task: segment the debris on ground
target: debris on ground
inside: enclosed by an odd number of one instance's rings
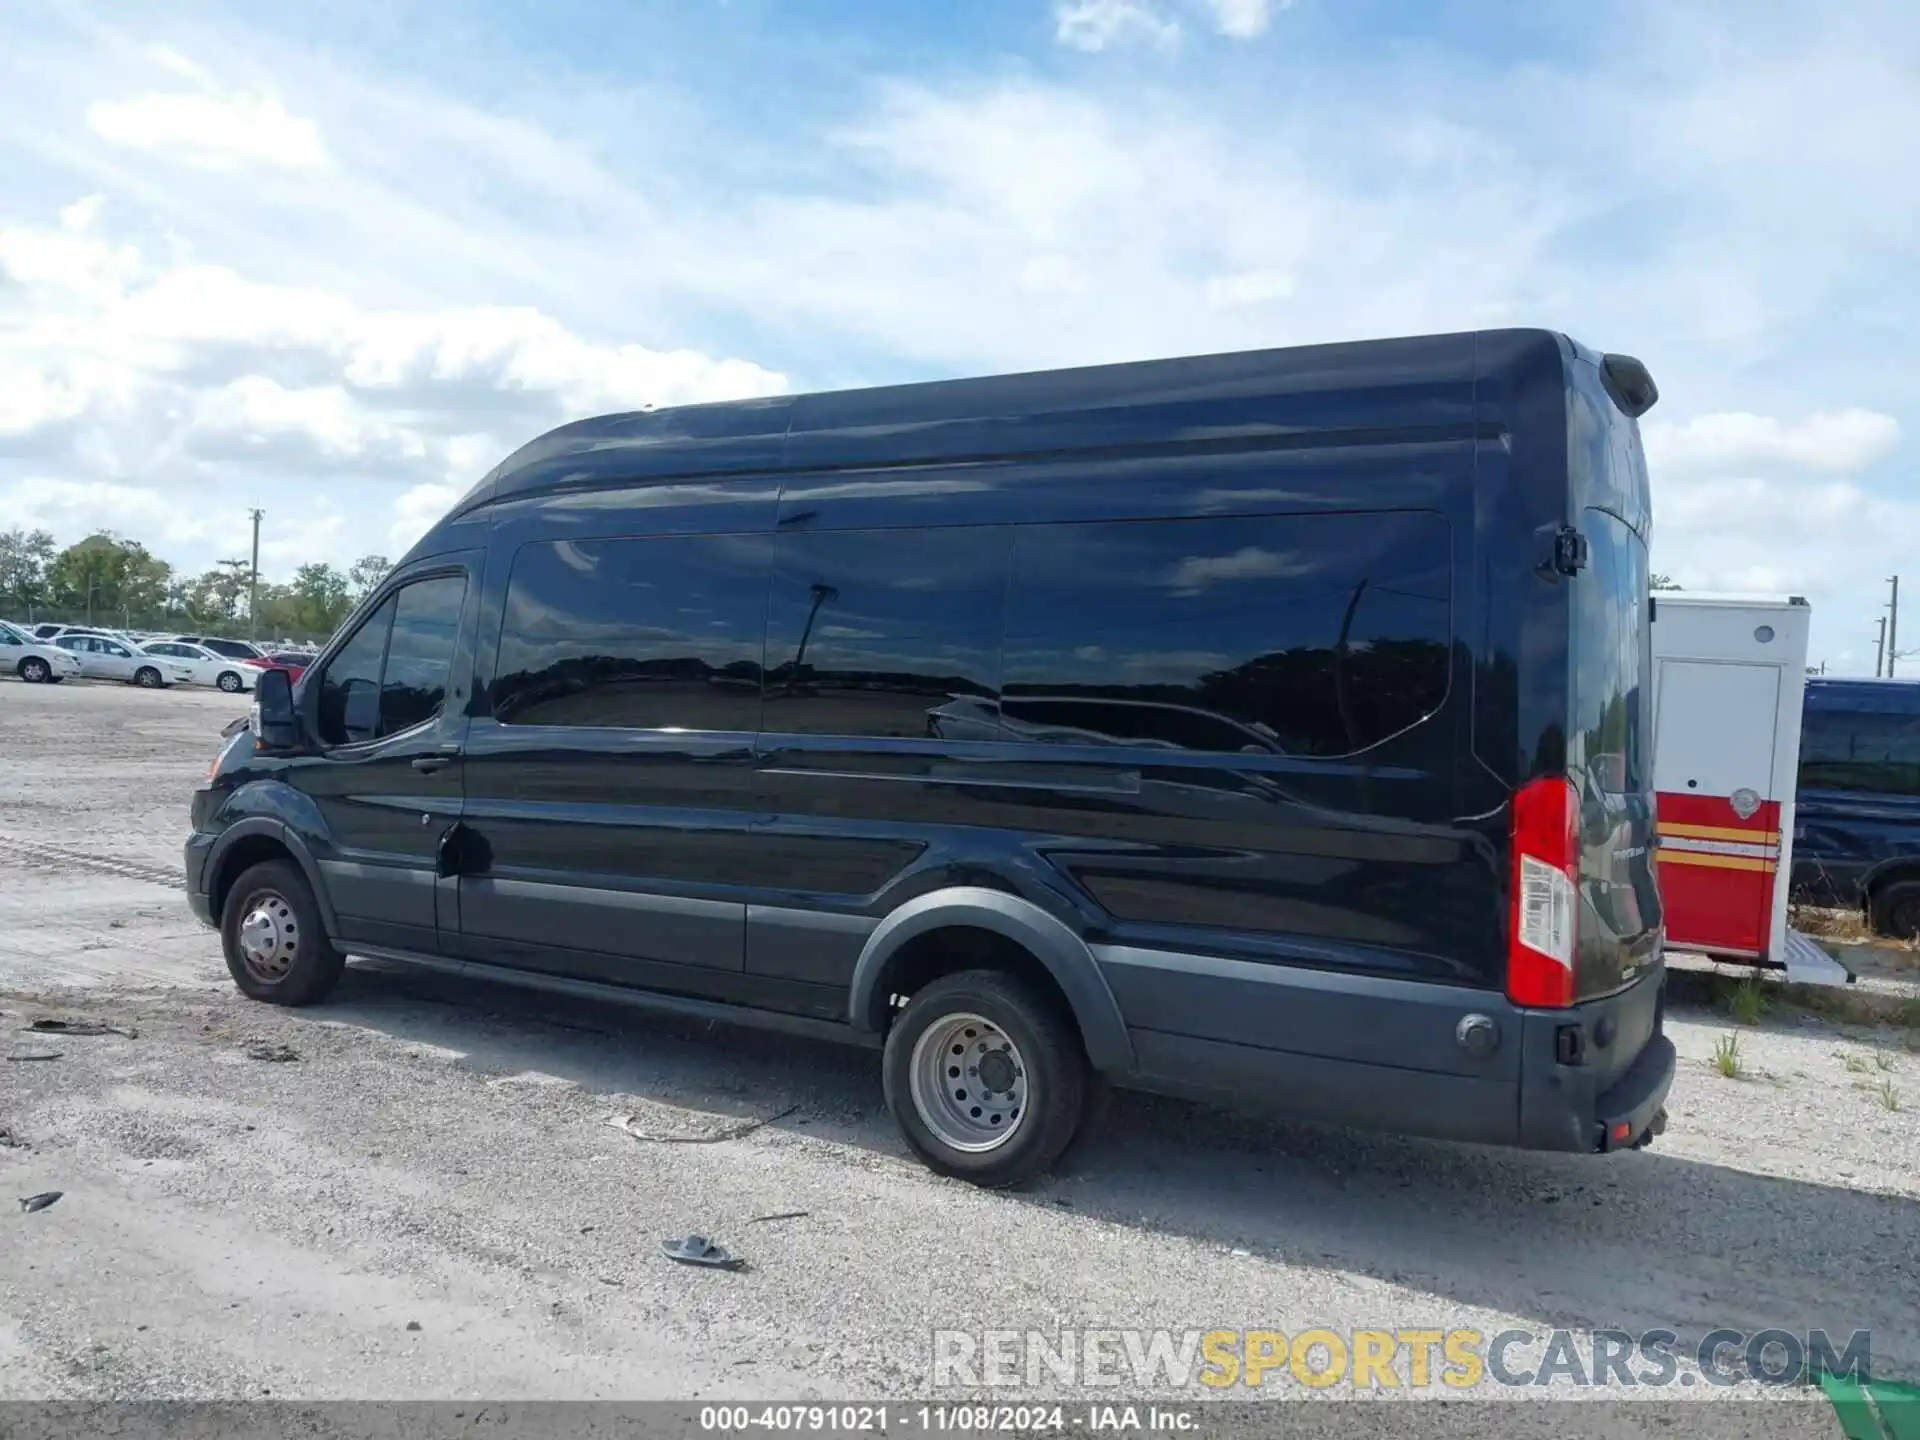
[[[248,1057],[255,1060],[273,1063],[286,1063],[300,1060],[297,1052],[287,1045],[258,1042],[249,1045],[246,1051]]]
[[[131,1039],[137,1038],[137,1032],[130,1028],[114,1025],[99,1021],[74,1019],[63,1017],[44,1017],[33,1020],[27,1028],[32,1031],[80,1037],[99,1036],[111,1034]]]
[[[776,1222],[809,1217],[810,1212],[805,1210],[780,1212],[752,1217],[747,1223],[754,1224]]]
[[[62,1198],[63,1192],[50,1191],[23,1198],[18,1202],[24,1212],[33,1213],[49,1208]]]
[[[5,1058],[11,1062],[25,1062],[52,1061],[61,1058],[61,1052],[31,1052],[11,1054]]]
[[[417,1320],[407,1322],[405,1329],[410,1332],[418,1332],[422,1330],[422,1325]]]
[[[704,1236],[691,1235],[681,1239],[663,1241],[660,1247],[661,1253],[669,1259],[681,1263],[711,1268],[734,1270],[742,1268],[744,1263],[724,1248],[714,1244]]]
[[[0,1149],[25,1149],[30,1148],[30,1143],[18,1135],[9,1127],[0,1127]]]
[[[795,1113],[801,1106],[796,1104],[772,1115],[739,1123],[716,1132],[701,1134],[666,1134],[649,1132],[634,1127],[635,1115],[609,1117],[606,1123],[638,1140],[654,1143],[714,1144],[741,1138],[772,1123]]]

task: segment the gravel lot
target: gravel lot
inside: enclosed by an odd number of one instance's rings
[[[1779,1008],[1739,1039],[1744,1078],[1723,1079],[1710,1062],[1727,1017],[1679,1002],[1670,1023],[1684,1059],[1666,1136],[1650,1151],[1603,1160],[1515,1154],[1323,1131],[1128,1096],[1064,1175],[1030,1192],[994,1196],[930,1176],[907,1157],[884,1113],[872,1055],[522,995],[507,989],[354,964],[332,1004],[299,1013],[248,1003],[231,988],[213,935],[190,919],[178,884],[188,796],[242,703],[215,693],[0,684],[0,1055],[59,1054],[0,1064],[0,1172],[7,1197],[64,1191],[49,1210],[0,1210],[0,1397],[924,1397],[934,1328],[1430,1328],[1669,1327],[1691,1342],[1714,1328],[1871,1331],[1877,1370],[1920,1376],[1920,1062],[1904,1031],[1851,1029]],[[655,1253],[660,1239],[694,1230],[718,1238],[750,1263],[733,1275],[674,1267]],[[1830,1410],[1774,1403],[1766,1433],[1835,1435]],[[102,1018],[136,1033],[82,1038],[27,1033],[43,1015]],[[647,1131],[716,1143],[651,1143],[609,1127],[616,1115]],[[291,1047],[290,1064],[248,1058],[259,1044]]]

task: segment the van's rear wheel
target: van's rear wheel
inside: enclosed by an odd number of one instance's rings
[[[1905,880],[1884,885],[1873,892],[1870,904],[1870,917],[1873,929],[1881,935],[1908,940],[1920,938],[1920,880]]]
[[[943,977],[915,993],[888,1035],[882,1069],[887,1103],[911,1148],[934,1171],[992,1188],[1018,1185],[1046,1171],[1073,1140],[1083,1118],[1088,1079],[1086,1059],[1072,1025],[1023,981],[999,971],[970,971]]]
[[[344,969],[344,958],[328,938],[318,905],[302,871],[290,860],[274,860],[255,865],[243,873],[229,889],[222,911],[221,932],[226,961],[237,987],[251,999],[296,1007],[320,1001],[332,990]]]

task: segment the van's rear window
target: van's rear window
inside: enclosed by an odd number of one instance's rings
[[[1639,793],[1649,782],[1651,635],[1648,613],[1649,575],[1646,545],[1630,527],[1609,512],[1588,508],[1581,526],[1589,545],[1589,566],[1572,580],[1573,600],[1574,730],[1579,754],[1600,790],[1612,793]]]

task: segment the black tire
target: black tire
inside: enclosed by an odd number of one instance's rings
[[[224,671],[217,677],[216,686],[221,692],[229,694],[237,694],[243,690],[243,681],[237,673],[232,671]]]
[[[21,661],[18,667],[18,673],[21,679],[32,684],[48,683],[53,679],[51,667],[48,661],[38,656],[28,656]]]
[[[163,687],[164,679],[160,671],[154,667],[148,666],[139,668],[134,678],[136,684],[141,688],[155,689]]]
[[[221,915],[221,937],[229,971],[241,992],[252,999],[285,1006],[300,1006],[321,1002],[335,986],[344,970],[344,957],[330,941],[314,895],[300,867],[290,860],[273,860],[250,867],[229,888]],[[283,970],[276,975],[273,966],[252,961],[242,941],[242,926],[257,908],[278,915],[278,927],[290,940]]]
[[[1920,938],[1920,880],[1900,880],[1887,883],[1875,888],[1870,897],[1869,910],[1871,925],[1876,933],[1887,937],[1906,940]]]
[[[886,1102],[910,1148],[933,1171],[991,1189],[1021,1185],[1045,1173],[1073,1141],[1087,1111],[1088,1068],[1082,1044],[1071,1020],[1019,978],[1000,971],[976,970],[941,977],[915,993],[888,1033],[883,1060],[883,1079]],[[996,1148],[977,1153],[952,1146],[933,1131],[916,1100],[912,1083],[916,1047],[927,1032],[962,1015],[978,1015],[1003,1032],[1023,1061],[1027,1104],[1018,1124]]]

